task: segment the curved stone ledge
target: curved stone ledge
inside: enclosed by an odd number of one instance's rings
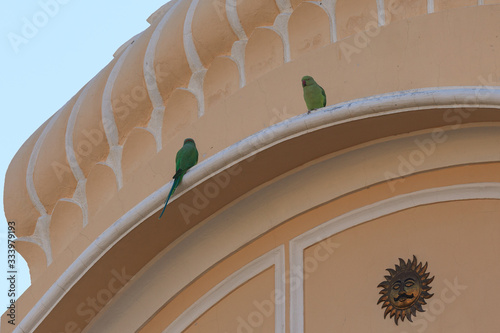
[[[450,87],[435,89],[424,89],[374,96],[324,108],[309,115],[297,116],[267,128],[225,149],[194,167],[185,177],[182,185],[173,197],[165,213],[171,223],[158,224],[157,217],[170,187],[170,182],[147,197],[135,207],[122,216],[88,247],[61,276],[54,285],[54,289],[46,294],[24,319],[21,326],[25,333],[33,329],[50,313],[56,313],[58,308],[67,306],[63,300],[68,292],[75,289],[83,275],[98,274],[103,269],[99,263],[103,258],[121,250],[123,246],[129,248],[135,244],[134,237],[140,237],[145,232],[169,236],[162,242],[152,242],[145,262],[133,262],[140,267],[145,264],[160,250],[223,206],[235,200],[241,195],[303,164],[334,152],[375,140],[441,126],[453,126],[444,115],[454,109],[465,110],[470,114],[460,125],[500,122],[500,113],[497,108],[500,103],[500,89],[477,87]],[[179,205],[192,203],[197,191],[201,191],[217,177],[243,167],[244,175],[236,173],[230,183],[211,205],[196,214],[188,224],[183,224],[183,217],[178,209]],[[307,147],[301,155],[287,165],[281,165],[275,160],[291,155],[298,145]],[[334,145],[309,145],[333,134],[345,138]],[[359,126],[363,127],[364,136],[348,139],[349,135]],[[405,125],[398,127],[380,125],[394,122]],[[115,258],[117,266],[129,258]],[[50,310],[40,304],[53,304]],[[268,172],[262,173],[261,168],[266,168]]]

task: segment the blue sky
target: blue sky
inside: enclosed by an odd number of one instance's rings
[[[145,1],[119,0],[98,1],[94,0],[31,0],[15,1],[11,0],[3,3],[0,19],[0,96],[4,106],[1,111],[0,132],[2,145],[0,157],[0,182],[2,196],[1,205],[3,213],[3,192],[5,175],[10,162],[20,147],[38,127],[60,108],[111,60],[114,52],[126,41],[149,26],[146,20],[152,13],[169,1],[167,0],[149,0]],[[7,224],[5,214],[1,214],[0,227],[0,306],[9,302],[7,280],[7,250],[6,246]],[[29,271],[18,255],[17,293],[24,291],[29,285]]]

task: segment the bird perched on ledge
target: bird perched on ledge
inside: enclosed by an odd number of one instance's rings
[[[321,108],[326,106],[326,95],[324,89],[316,83],[314,79],[310,76],[303,76],[302,79],[302,83],[304,98],[306,105],[308,109],[308,114],[313,110]]]
[[[184,140],[183,147],[177,152],[176,157],[176,172],[173,177],[174,182],[166,200],[163,210],[159,217],[161,218],[165,210],[169,200],[171,196],[181,181],[185,173],[193,166],[197,164],[198,160],[198,152],[194,140],[190,138]]]

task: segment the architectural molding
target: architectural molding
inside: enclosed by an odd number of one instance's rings
[[[107,158],[106,163],[114,172],[119,190],[123,185],[121,162],[123,147],[119,145],[119,141],[118,130],[114,116],[114,112],[112,102],[112,94],[115,83],[125,60],[131,49],[131,43],[120,56],[113,68],[109,76],[104,89],[102,97],[102,122],[110,150]]]
[[[330,19],[330,42],[333,43],[337,42],[338,38],[337,36],[336,17],[336,6],[337,0],[325,0],[321,1],[321,6],[323,6],[326,11],[327,12]]]
[[[144,58],[143,68],[145,81],[149,97],[153,107],[151,118],[148,124],[148,129],[155,138],[157,151],[158,153],[162,148],[162,127],[165,108],[163,98],[159,90],[157,82],[155,65],[156,51],[159,40],[165,25],[177,8],[181,1],[177,1],[166,11],[161,20],[156,27],[147,46]]]
[[[372,220],[407,209],[430,204],[462,200],[487,199],[495,199],[500,200],[500,183],[475,183],[428,189],[397,196],[356,209],[324,223],[306,232],[290,241],[290,266],[299,282],[290,291],[290,333],[304,333],[304,264],[303,253],[306,248],[347,229]]]
[[[285,294],[285,253],[284,246],[282,245],[254,260],[242,268],[232,274],[218,284],[203,296],[201,297],[185,311],[162,332],[165,333],[175,333],[182,332],[198,318],[209,309],[218,302],[236,289],[267,269],[274,266],[275,270],[275,290],[280,292],[275,292],[275,333],[285,333],[285,313],[286,303],[281,296]]]
[[[228,21],[233,31],[237,36],[240,40],[247,40],[248,38],[244,30],[238,15],[237,8],[237,6],[238,0],[226,0],[225,4],[225,8]]]
[[[379,26],[384,26],[386,23],[385,13],[385,9],[384,0],[377,0],[378,21],[378,23]]]

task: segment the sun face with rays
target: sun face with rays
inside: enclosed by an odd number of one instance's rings
[[[386,270],[391,274],[383,277],[387,280],[380,283],[377,287],[383,288],[379,293],[383,295],[378,300],[377,304],[383,302],[382,309],[385,308],[384,319],[390,313],[390,318],[394,318],[396,325],[398,325],[398,320],[404,321],[405,317],[412,323],[411,315],[416,316],[417,311],[424,312],[421,306],[426,304],[426,300],[434,295],[427,292],[432,288],[428,285],[433,281],[434,277],[428,278],[430,273],[426,273],[428,264],[427,261],[423,267],[421,262],[417,264],[417,260],[414,255],[412,262],[409,258],[407,262],[399,258],[400,264],[395,266],[395,270],[391,269]]]

